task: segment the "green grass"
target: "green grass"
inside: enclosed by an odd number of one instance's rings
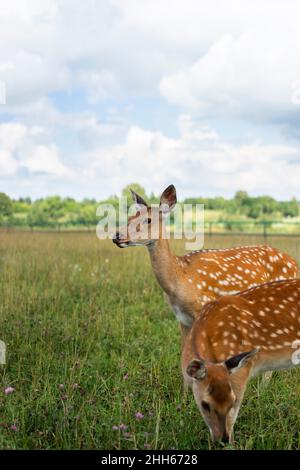
[[[146,448],[167,449],[207,449],[212,447],[207,430],[199,414],[191,394],[183,395],[180,367],[180,338],[178,326],[152,274],[147,252],[144,248],[118,249],[110,242],[100,242],[93,233],[2,233],[0,239],[0,339],[7,344],[7,365],[1,366],[0,413],[0,447],[4,449],[142,449]],[[275,373],[268,388],[261,388],[259,378],[251,380],[235,429],[236,449],[300,449],[300,369]],[[244,237],[207,237],[207,247],[217,247],[259,243],[263,240]],[[288,252],[300,261],[300,239],[273,238],[270,243]],[[9,385],[16,389],[11,395],[5,395],[3,389]],[[143,412],[144,418],[140,421],[135,418],[135,412]],[[112,429],[121,424],[128,426],[125,431]],[[182,252],[182,246],[177,243],[176,252]]]

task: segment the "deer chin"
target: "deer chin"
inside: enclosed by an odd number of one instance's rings
[[[128,244],[130,243],[117,243],[117,246],[120,248],[125,248],[131,245]]]
[[[125,246],[148,246],[152,244],[152,241],[128,241]]]
[[[124,241],[125,240],[112,239],[113,243],[117,245],[120,248],[124,248],[132,246],[144,246],[145,244],[146,243],[136,241],[136,242],[128,240]]]
[[[125,248],[131,245],[131,242],[127,241],[129,242],[126,241],[126,242],[113,239],[113,243],[119,247],[120,248]]]

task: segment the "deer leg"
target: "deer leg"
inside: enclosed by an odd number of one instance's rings
[[[181,323],[180,323],[181,343],[181,351],[182,351],[187,337],[189,333],[191,328]],[[189,392],[190,388],[187,382],[184,380],[182,384],[182,390],[183,400],[185,401]]]

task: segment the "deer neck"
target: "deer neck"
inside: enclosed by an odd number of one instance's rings
[[[148,247],[149,252],[152,266],[154,273],[160,285],[165,292],[169,295],[171,295],[176,292],[176,282],[177,276],[176,261],[176,257],[171,251],[169,241],[166,239],[160,238]]]

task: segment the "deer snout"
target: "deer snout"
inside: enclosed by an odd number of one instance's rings
[[[128,246],[128,240],[124,238],[124,235],[119,231],[117,231],[112,239],[113,243],[117,245],[119,248],[123,248],[127,246]]]
[[[221,439],[222,442],[225,443],[229,443],[230,441],[230,435],[225,431],[223,434],[222,438]]]
[[[112,239],[113,243],[118,244],[118,243],[120,240],[120,233],[121,232],[117,231]]]
[[[231,442],[231,437],[229,433],[225,430],[223,431],[217,432],[219,431],[213,432],[211,430],[211,437],[213,442],[216,443],[221,441],[222,443],[227,444]]]

